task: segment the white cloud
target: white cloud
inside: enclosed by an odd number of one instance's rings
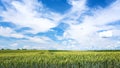
[[[104,31],[99,33],[99,36],[104,38],[104,37],[108,38],[113,36],[113,34],[111,30],[107,30],[109,31]]]
[[[18,45],[18,43],[14,43],[9,46],[13,47],[17,47]]]
[[[9,10],[5,11],[1,10],[2,12],[0,13],[0,17],[1,16],[3,17],[3,21],[11,22],[19,26],[20,27],[29,27],[33,29],[31,32],[33,33],[44,32],[48,30],[53,27],[54,27],[58,24],[55,22],[59,20],[54,20],[60,17],[55,17],[60,15],[59,14],[53,13],[48,10],[44,8],[43,7],[41,3],[39,2],[38,4],[37,0],[33,0],[29,1],[30,0],[24,0],[23,4],[22,2],[13,0],[13,1],[6,3],[11,5],[12,6],[7,6],[7,9]],[[6,4],[5,2],[4,4]]]
[[[41,43],[53,42],[50,38],[42,36],[43,37],[27,37],[28,40],[32,42]]]
[[[115,33],[113,30],[112,32],[113,28],[112,26],[107,26],[106,24],[119,20],[120,20],[120,13],[119,15],[120,9],[119,10],[120,5],[120,1],[117,1],[110,6],[104,9],[101,9],[94,11],[93,10],[94,16],[84,16],[84,17],[83,21],[79,24],[76,25],[72,24],[71,24],[69,29],[64,33],[64,38],[71,38],[75,40],[80,43],[78,47],[81,49],[107,49],[111,48],[109,47],[114,48],[114,46],[118,45],[117,44],[115,40],[111,39],[100,38],[100,36],[103,37],[112,37],[112,35],[115,35],[120,33]],[[108,31],[99,33],[97,32],[101,30],[106,30]],[[67,20],[67,22],[71,22],[71,20]],[[75,21],[77,20],[73,21],[74,22],[81,22],[79,21]],[[76,17],[78,16],[80,15],[76,15]],[[109,31],[110,30],[112,31]]]
[[[24,42],[25,43],[24,46],[22,48],[26,48],[26,49],[57,49],[59,47],[55,45],[58,45],[58,43],[54,42],[54,41],[47,37],[29,37],[28,40],[23,41],[22,43]],[[26,42],[29,42],[29,43],[26,43]],[[32,43],[32,44],[31,44]],[[60,46],[60,45],[59,46]]]
[[[88,9],[85,4],[86,2],[86,0],[68,0],[68,2],[71,6],[72,4],[72,8],[67,11],[69,12],[65,12],[67,13],[63,15],[61,20],[59,21],[62,21],[68,24],[73,24],[74,23],[75,24],[80,22],[76,20],[78,20],[78,19],[81,15],[83,13]]]
[[[118,39],[120,39],[120,30],[118,29],[113,28],[113,29],[105,31],[99,32],[99,36],[101,37],[105,37],[108,38],[106,37],[110,38],[114,38],[115,39],[116,37],[116,41]]]
[[[118,29],[114,29],[112,30],[113,32],[113,36],[115,36],[120,37],[120,30]]]
[[[9,37],[20,38],[24,38],[24,35],[17,33],[15,31],[8,27],[0,27],[0,36]]]

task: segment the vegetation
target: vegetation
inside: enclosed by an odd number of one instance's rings
[[[0,68],[120,68],[120,52],[119,50],[115,51],[104,51],[106,50],[102,51],[67,51],[57,50],[59,51],[53,50],[0,50]]]

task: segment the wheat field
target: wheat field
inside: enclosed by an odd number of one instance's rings
[[[120,51],[66,51],[58,50],[60,51],[54,50],[0,50],[0,68],[120,68]]]

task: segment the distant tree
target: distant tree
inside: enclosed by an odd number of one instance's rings
[[[38,50],[36,49],[30,49],[33,50]]]
[[[1,50],[5,50],[3,47]]]
[[[5,49],[8,50],[12,50],[10,49]]]
[[[17,50],[22,50],[18,48]]]

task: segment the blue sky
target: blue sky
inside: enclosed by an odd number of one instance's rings
[[[19,48],[34,49],[47,49],[66,50],[80,50],[109,49],[120,49],[120,1],[118,0],[0,0],[0,49],[3,48],[15,49]]]

